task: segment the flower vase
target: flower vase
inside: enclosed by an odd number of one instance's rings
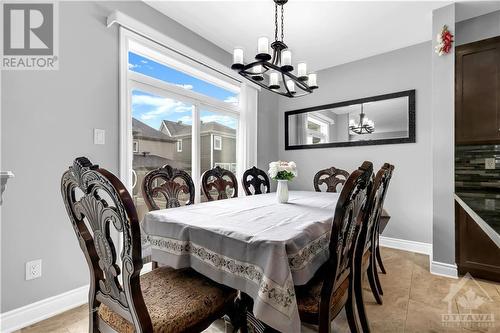
[[[288,189],[288,181],[286,180],[276,180],[278,181],[277,190],[277,198],[279,203],[287,203],[288,201],[289,196]]]

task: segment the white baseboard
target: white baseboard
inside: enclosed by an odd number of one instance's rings
[[[432,274],[442,276],[453,278],[458,278],[458,274],[457,267],[455,264],[451,264],[434,261],[432,261],[430,267],[431,265],[430,270]]]
[[[7,333],[17,330],[56,315],[86,303],[88,299],[88,294],[89,286],[87,285],[40,301],[0,314],[0,332]]]
[[[380,246],[385,247],[406,251],[412,252],[429,255],[429,257],[432,253],[432,244],[407,240],[392,238],[388,237],[380,236],[379,241]]]

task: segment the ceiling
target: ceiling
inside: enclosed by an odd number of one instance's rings
[[[292,60],[295,65],[299,61],[307,61],[309,70],[314,71],[368,57],[423,42],[431,39],[432,10],[450,3],[449,1],[407,1],[401,2],[349,1],[318,1],[290,0],[285,6],[285,41],[292,52]],[[227,51],[232,53],[233,47],[243,47],[246,61],[250,61],[256,52],[258,37],[267,36],[271,39],[274,35],[274,2],[270,0],[260,1],[146,1],[149,5]]]

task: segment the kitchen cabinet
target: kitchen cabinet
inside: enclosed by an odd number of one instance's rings
[[[455,120],[456,140],[457,144],[479,144],[500,143],[500,36],[456,47],[456,63]]]

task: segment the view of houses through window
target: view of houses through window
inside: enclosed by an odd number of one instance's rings
[[[144,176],[150,171],[167,164],[187,172],[195,179],[193,173],[193,135],[199,135],[200,154],[194,158],[199,158],[200,174],[218,165],[235,173],[237,164],[236,153],[238,115],[223,109],[218,110],[213,104],[209,107],[204,107],[203,101],[178,95],[168,89],[149,89],[145,84],[143,89],[132,89],[131,94],[132,136],[133,143],[131,148],[133,152],[132,172],[133,176],[133,196],[140,218],[148,211],[143,198],[141,189]],[[129,52],[129,72],[138,73],[190,91],[205,95],[209,98],[227,103],[230,107],[234,108],[238,101],[238,94],[224,89],[145,57]],[[200,123],[198,133],[194,133],[192,125],[195,113],[199,119]],[[200,201],[206,201],[205,197],[200,193]],[[162,197],[158,197],[157,201],[161,203]],[[185,201],[190,198],[186,194]],[[201,190],[199,185],[196,190]]]

